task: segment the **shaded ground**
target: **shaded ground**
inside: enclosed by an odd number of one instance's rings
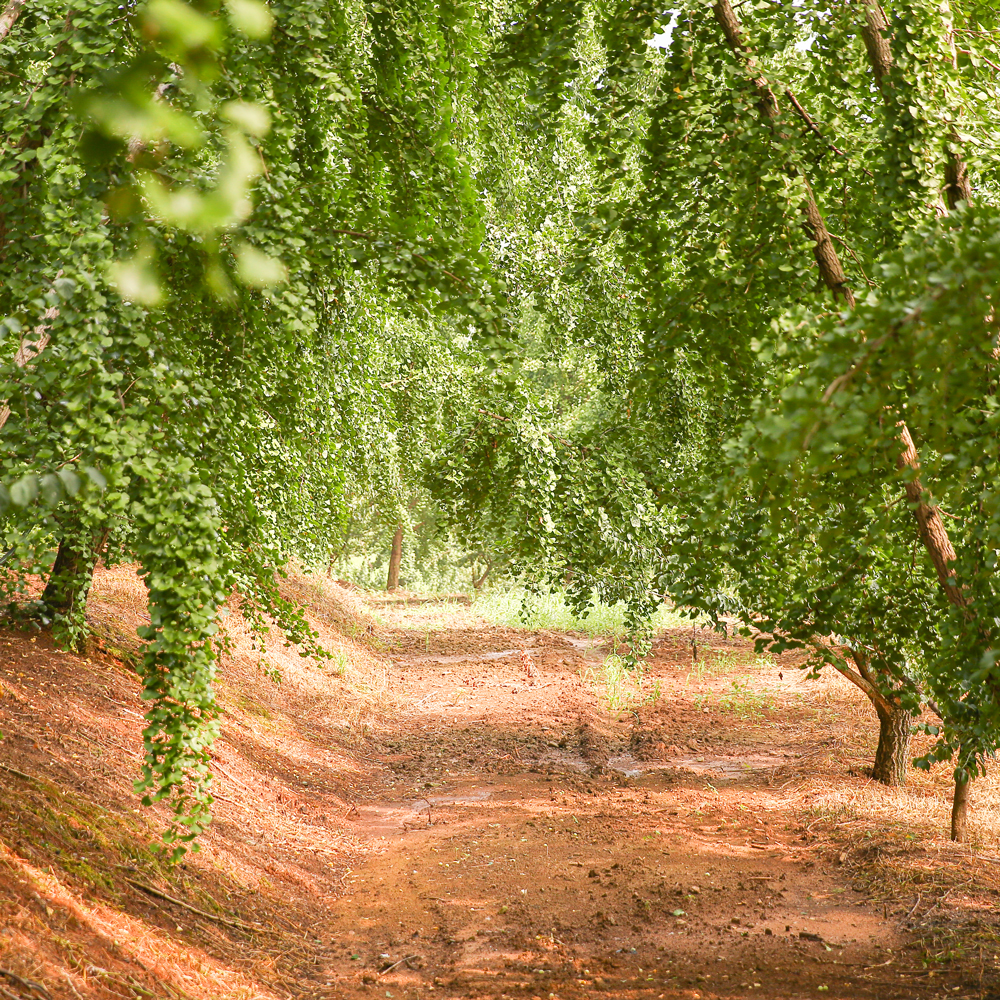
[[[349,719],[335,664],[272,687],[257,673],[223,671],[224,727],[217,749],[218,817],[201,854],[170,870],[148,851],[150,814],[136,812],[130,785],[140,754],[141,706],[136,678],[111,659],[55,653],[44,637],[0,631],[0,763],[0,815],[0,967],[44,985],[54,997],[506,997],[794,998],[989,997],[996,967],[996,857],[944,844],[932,834],[946,791],[944,776],[904,793],[878,789],[862,775],[873,735],[866,708],[842,687],[808,685],[790,664],[759,664],[743,642],[702,635],[696,662],[687,632],[662,636],[642,688],[603,669],[604,651],[577,637],[485,625],[467,606],[394,602],[376,611],[378,659],[363,677],[374,686],[377,667],[388,686],[379,718]],[[26,1000],[33,990],[9,978],[1,987]]]

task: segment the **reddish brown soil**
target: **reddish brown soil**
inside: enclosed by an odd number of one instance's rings
[[[993,955],[947,963],[927,949],[932,921],[985,921],[996,898],[942,893],[896,902],[873,882],[871,860],[897,850],[923,859],[925,849],[838,827],[836,818],[803,809],[817,773],[865,786],[859,766],[848,774],[827,718],[799,697],[799,673],[748,680],[787,691],[787,700],[746,717],[711,700],[696,703],[690,687],[690,649],[684,635],[662,637],[652,663],[659,699],[613,715],[593,682],[603,654],[560,634],[485,626],[468,610],[401,606],[381,609],[396,707],[374,725],[343,727],[317,715],[313,694],[266,694],[266,680],[233,691],[216,751],[219,803],[202,852],[170,870],[146,849],[156,813],[138,812],[131,788],[141,750],[141,706],[135,677],[112,660],[56,652],[44,637],[0,631],[0,763],[0,810],[0,967],[42,984],[55,997],[318,997],[731,998],[988,997]],[[7,978],[7,994],[28,1000],[32,989]],[[156,889],[203,912],[186,909],[139,886]],[[708,646],[746,650],[715,637]],[[709,683],[729,691],[728,675]]]

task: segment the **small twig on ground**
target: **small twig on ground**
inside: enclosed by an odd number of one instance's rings
[[[0,768],[5,770],[25,780],[33,782],[39,780],[34,777],[11,766],[4,763],[0,763]]]
[[[126,882],[134,887],[154,896],[161,898],[205,918],[234,928],[251,931],[260,929],[239,920],[233,920],[204,911],[145,884],[132,879],[126,878]]]
[[[411,955],[396,962],[384,969],[379,974],[380,976],[385,974],[400,965],[408,962],[419,957],[419,955]]]
[[[35,981],[26,979],[6,969],[0,969],[0,976],[5,977],[8,981],[29,991],[33,991],[44,997],[48,1000],[52,1000],[51,996],[45,987]]]
[[[916,901],[904,919],[904,921],[910,919],[920,904],[922,898],[920,892],[917,895]]]
[[[70,990],[77,999],[78,1000],[83,1000],[83,998],[76,988],[72,981],[70,974],[67,972],[63,972],[63,978],[65,979]]]
[[[252,795],[257,794],[251,788],[225,768],[218,759],[213,757],[211,762],[213,767],[228,777],[247,792]]]

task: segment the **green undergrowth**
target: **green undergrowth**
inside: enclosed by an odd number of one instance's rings
[[[770,656],[758,654],[751,650],[713,650],[702,652],[691,666],[689,677],[699,680],[731,674],[752,674],[774,666],[774,661]]]
[[[598,692],[609,714],[615,715],[635,711],[640,707],[655,704],[662,695],[660,680],[649,675],[643,667],[636,669],[625,658],[612,653],[599,665],[585,667],[581,672],[581,678]]]
[[[490,590],[476,598],[474,608],[486,621],[510,627],[581,633],[591,638],[599,636],[612,637],[623,636],[626,631],[626,606],[622,601],[611,605],[594,600],[584,614],[577,613],[569,604],[563,591],[532,593],[522,588]],[[654,632],[666,629],[690,626],[691,620],[672,607],[661,605],[651,623]]]

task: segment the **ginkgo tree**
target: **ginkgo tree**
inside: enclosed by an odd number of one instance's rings
[[[9,0],[0,13],[2,147],[0,209],[0,484],[8,593],[37,573],[48,579],[35,613],[71,644],[83,637],[85,600],[96,560],[135,560],[150,592],[142,676],[149,705],[143,790],[174,808],[169,838],[182,850],[207,822],[219,608],[237,588],[259,628],[272,619],[307,653],[322,655],[299,610],[281,599],[275,579],[291,557],[324,566],[345,549],[353,503],[394,529],[417,497],[470,553],[483,551],[534,578],[568,582],[573,600],[626,599],[637,655],[650,613],[665,592],[696,613],[735,615],[771,649],[804,648],[864,689],[882,723],[875,775],[889,784],[904,779],[912,715],[927,705],[941,718],[934,758],[956,760],[955,834],[961,836],[967,785],[996,746],[1000,708],[993,658],[997,551],[995,393],[997,15],[979,0],[776,4],[525,3],[154,0],[141,4]]]
[[[680,8],[662,67],[646,52],[642,71],[611,85],[606,103],[644,108],[633,129],[642,144],[642,189],[627,205],[612,203],[650,309],[645,351],[653,365],[681,350],[695,352],[735,400],[744,387],[746,427],[725,450],[720,476],[702,485],[703,504],[685,511],[663,577],[678,600],[710,611],[734,611],[775,649],[803,648],[848,676],[870,697],[882,721],[876,776],[890,783],[903,780],[911,715],[926,702],[942,715],[943,733],[932,757],[957,755],[955,835],[961,836],[965,787],[997,743],[991,695],[992,600],[979,565],[991,561],[989,519],[973,516],[996,451],[983,435],[969,433],[991,410],[995,323],[981,249],[989,245],[997,146],[994,12],[984,5],[896,4],[887,12],[875,4],[740,7],[721,0],[712,7]],[[967,289],[973,308],[930,310],[925,303],[944,296],[941,285]],[[874,364],[899,342],[909,354],[874,373]],[[634,46],[615,57],[630,68]],[[986,474],[973,486],[966,468]],[[912,353],[921,337],[928,353]]]
[[[640,333],[627,377],[605,381],[620,456],[605,469],[601,486],[637,472],[639,489],[616,511],[603,508],[592,485],[580,507],[614,525],[637,572],[628,588],[636,598],[664,587],[681,604],[717,615],[735,614],[772,649],[807,649],[812,669],[828,663],[869,696],[881,722],[875,776],[889,784],[905,780],[912,716],[927,705],[940,716],[941,737],[930,757],[956,760],[955,836],[962,836],[966,783],[996,746],[992,671],[992,597],[987,582],[994,560],[988,493],[994,450],[987,431],[973,433],[992,411],[996,315],[990,298],[993,201],[996,190],[997,22],[989,4],[936,3],[751,5],[719,3],[667,11],[635,3],[535,9],[522,28],[548,40],[539,51],[573,52],[578,59],[553,59],[546,113],[569,117],[577,100],[587,109],[582,135],[594,182],[572,221],[584,263],[601,247],[622,264]],[[493,490],[480,504],[522,540],[525,557],[562,558],[579,570],[611,565],[603,520],[547,504],[547,518],[529,518],[532,501]],[[680,412],[699,444],[690,462],[677,462],[684,438],[665,420],[658,438],[651,432],[662,397],[673,395],[684,370],[692,372]],[[540,504],[586,480],[587,473],[549,461],[533,476]],[[907,344],[910,355],[873,373],[895,344]],[[943,286],[970,295],[971,309],[958,308]],[[584,76],[588,38],[600,54]],[[927,353],[912,354],[918,330]]]
[[[219,649],[217,610],[237,587],[247,612],[261,628],[273,618],[306,653],[320,653],[298,609],[280,599],[275,576],[291,556],[318,559],[342,535],[344,478],[376,456],[370,444],[384,418],[376,372],[364,362],[362,313],[392,307],[431,318],[436,311],[461,312],[489,351],[499,336],[498,297],[503,291],[482,269],[480,211],[459,141],[467,112],[461,101],[475,74],[472,56],[484,33],[478,9],[418,3],[382,12],[336,4],[187,3],[159,0],[140,5],[92,4],[81,10],[53,0],[5,6],[0,47],[5,68],[0,95],[5,136],[0,207],[0,310],[7,339],[2,359],[4,530],[11,551],[3,584],[10,592],[35,571],[49,574],[37,613],[71,644],[83,637],[85,600],[96,559],[134,559],[149,590],[150,616],[142,672],[149,708],[143,788],[149,799],[169,801],[175,821],[166,836],[181,852],[209,817],[208,751],[218,716],[211,682]]]

